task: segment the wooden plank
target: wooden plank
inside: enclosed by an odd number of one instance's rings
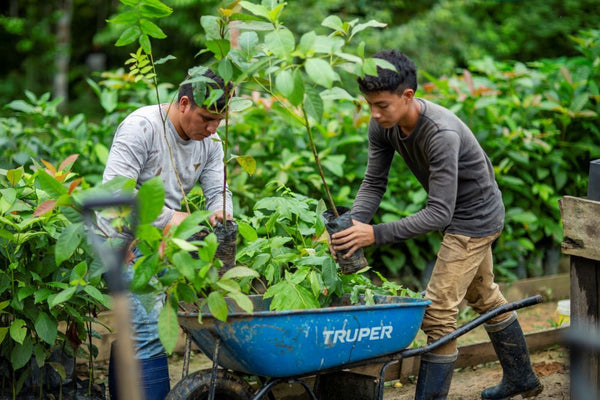
[[[586,199],[569,196],[564,196],[559,202],[563,225],[563,231],[564,239],[561,245],[562,252],[565,254],[582,257],[594,260],[600,261],[600,202]]]

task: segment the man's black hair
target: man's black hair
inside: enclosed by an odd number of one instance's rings
[[[399,94],[403,93],[405,89],[410,88],[416,92],[417,88],[417,77],[415,64],[404,54],[396,50],[383,50],[376,53],[372,58],[377,58],[382,59],[390,63],[395,67],[397,71],[385,68],[377,67],[378,76],[367,75],[363,78],[358,78],[359,89],[364,93],[370,93],[384,91],[395,92]]]
[[[231,96],[233,86],[230,82],[226,89],[224,80],[217,74],[210,69],[207,69],[202,75],[213,80],[215,83],[209,82],[206,83],[206,89],[205,98],[209,97],[211,89],[220,89],[224,91],[223,95],[214,103],[210,107],[212,111],[222,112],[225,108],[227,104],[227,96]],[[194,90],[192,83],[185,83],[180,86],[178,94],[178,102],[184,96],[186,96],[191,100],[192,106],[197,107],[199,106],[196,101],[193,94]],[[200,106],[206,108],[205,104]]]

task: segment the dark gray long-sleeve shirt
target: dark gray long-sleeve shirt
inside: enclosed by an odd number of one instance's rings
[[[484,237],[500,231],[503,227],[504,209],[501,193],[495,180],[493,168],[489,159],[468,127],[448,109],[422,99],[416,99],[422,106],[420,117],[412,133],[404,138],[398,125],[386,130],[371,119],[369,126],[368,164],[364,179],[357,194],[352,211],[353,217],[362,222],[370,222],[386,191],[389,172],[395,152],[399,153],[428,194],[426,207],[414,214],[396,221],[374,225],[375,245],[382,245],[398,242],[427,232],[438,231],[460,234],[472,237]]]

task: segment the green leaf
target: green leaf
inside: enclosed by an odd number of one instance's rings
[[[325,18],[321,24],[323,26],[327,27],[336,31],[344,32],[343,26],[343,22],[338,16],[334,15],[331,15],[326,18]]]
[[[365,23],[356,25],[352,28],[352,32],[350,36],[350,40],[352,38],[358,33],[366,29],[371,27],[378,28],[382,28],[387,26],[387,24],[379,22],[375,20],[371,20]]]
[[[294,83],[292,73],[288,70],[283,70],[277,74],[275,83],[277,89],[281,94],[287,98],[293,93],[294,89]]]
[[[172,353],[176,346],[179,335],[179,325],[177,317],[177,311],[173,305],[169,302],[167,302],[159,314],[158,325],[158,331],[160,340],[168,354]]]
[[[238,227],[238,231],[240,234],[246,241],[251,242],[257,240],[258,236],[258,235],[255,229],[249,224],[243,221],[237,221]]]
[[[173,12],[172,8],[158,0],[142,0],[140,10],[142,16],[149,18],[162,18],[168,16]]]
[[[145,224],[152,223],[161,213],[164,205],[165,193],[163,183],[161,177],[157,176],[145,182],[139,189],[137,197],[139,224]]]
[[[83,223],[76,223],[67,226],[60,235],[56,243],[55,250],[55,261],[57,266],[60,266],[62,262],[69,259],[82,242],[84,235]]]
[[[304,98],[305,91],[305,87],[303,77],[301,71],[297,69],[293,74],[293,80],[294,88],[292,93],[288,97],[288,99],[293,106],[297,106],[301,104]]]
[[[231,79],[233,75],[233,67],[230,60],[226,58],[223,58],[218,64],[218,74],[225,82],[229,82]]]
[[[217,319],[222,321],[226,321],[227,317],[227,306],[224,298],[221,292],[211,292],[208,297],[208,306],[211,314]]]
[[[254,270],[247,267],[243,267],[234,267],[226,271],[223,275],[221,279],[249,278],[254,278],[259,277],[258,272]]]
[[[216,59],[220,60],[224,58],[228,54],[230,50],[230,41],[225,39],[212,39],[214,40],[209,40],[205,42],[205,46],[213,53]]]
[[[257,16],[262,17],[270,21],[271,20],[270,11],[269,9],[268,9],[264,6],[252,3],[248,1],[241,1],[240,4],[243,8],[247,10],[251,13]]]
[[[77,287],[76,286],[72,286],[63,290],[54,296],[49,298],[48,301],[49,307],[52,308],[59,304],[63,303],[67,301],[72,298],[77,289]]]
[[[32,341],[30,336],[27,336],[24,340],[22,344],[18,344],[13,347],[10,356],[12,366],[15,370],[19,369],[23,367],[28,363],[31,358],[33,351],[33,346]]]
[[[245,294],[237,292],[230,292],[228,297],[232,298],[241,309],[248,313],[252,313],[254,309],[253,304],[249,297]]]
[[[37,334],[42,340],[53,346],[57,336],[58,330],[58,325],[56,321],[45,313],[44,312],[40,312],[37,317],[34,324],[35,329]]]
[[[282,28],[275,31],[269,32],[265,37],[265,44],[266,48],[272,52],[276,57],[284,59],[288,59],[293,51],[295,46],[295,39],[291,31],[285,28]]]
[[[357,100],[345,90],[341,88],[337,87],[332,87],[334,88],[324,90],[320,94],[321,98],[325,101],[332,100],[347,100],[352,101]]]
[[[141,47],[146,53],[150,54],[152,53],[152,49],[150,40],[148,35],[147,34],[143,34],[139,36],[139,43]],[[141,74],[136,77],[136,79],[140,79],[142,78],[142,74],[145,74],[145,72],[141,70]],[[145,76],[149,79],[148,75]]]
[[[229,102],[229,110],[232,112],[240,112],[245,110],[253,106],[253,104],[252,100],[239,97],[232,97]]]
[[[40,169],[37,173],[37,177],[36,181],[40,188],[54,199],[58,198],[62,195],[67,193],[67,189],[58,181],[53,177],[45,171]]]
[[[324,109],[323,102],[318,91],[313,87],[306,87],[306,93],[305,108],[309,116],[313,118],[319,124],[322,118]]]
[[[27,329],[25,321],[17,318],[11,323],[10,328],[10,335],[13,340],[19,344],[23,344],[25,338],[27,333]]]
[[[320,304],[310,291],[302,286],[292,283],[286,279],[270,287],[264,294],[264,298],[272,298],[271,307],[270,305],[271,310],[276,310],[281,311],[285,310],[304,309],[319,308]]]
[[[20,167],[16,169],[12,169],[8,170],[6,175],[8,179],[12,186],[16,186],[16,185],[20,180],[23,175],[24,171],[23,172],[23,167]]]
[[[116,47],[124,46],[128,45],[136,41],[142,33],[139,27],[137,26],[132,26],[126,29],[121,35],[115,44]]]
[[[83,290],[101,305],[105,307],[110,308],[110,300],[109,296],[103,294],[95,287],[90,285],[86,285]]]
[[[333,69],[329,63],[322,59],[312,58],[306,61],[304,68],[311,80],[317,84],[329,88],[331,88],[333,81],[339,80],[339,76]]]
[[[9,330],[9,328],[7,327],[0,327],[0,345],[3,342]]]
[[[138,13],[135,11],[128,11],[121,13],[117,14],[114,18],[107,20],[108,23],[117,24],[124,24],[131,25],[137,23],[138,19]]]
[[[153,65],[160,65],[165,63],[171,60],[175,60],[176,58],[176,57],[172,55],[168,55],[168,56],[161,58],[153,63],[155,64]]]
[[[238,41],[240,48],[244,54],[246,60],[250,60],[256,52],[256,47],[258,43],[258,36],[256,32],[251,31],[249,32],[244,32],[239,36]]]
[[[238,163],[242,168],[244,171],[250,175],[253,175],[256,171],[256,160],[251,156],[235,156],[235,158]]]

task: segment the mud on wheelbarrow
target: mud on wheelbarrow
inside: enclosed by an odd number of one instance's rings
[[[254,305],[254,312],[247,313],[238,308],[233,301],[228,300],[228,317],[226,322],[219,321],[207,312],[202,312],[202,322],[197,321],[199,310],[193,306],[178,314],[179,323],[203,353],[213,361],[213,369],[193,372],[181,380],[169,393],[168,399],[248,400],[273,399],[271,389],[281,382],[301,384],[311,399],[317,400],[316,389],[309,386],[303,378],[352,368],[369,364],[382,364],[375,399],[382,399],[385,372],[389,364],[430,351],[464,334],[500,314],[542,302],[541,296],[534,296],[498,307],[465,324],[452,333],[421,347],[407,348],[413,341],[420,327],[429,300],[397,296],[375,296],[375,304],[350,304],[349,297],[344,297],[330,307],[318,309],[285,311],[269,311],[270,301],[256,295],[250,297]],[[247,378],[254,375],[261,383],[257,389],[252,389]]]

